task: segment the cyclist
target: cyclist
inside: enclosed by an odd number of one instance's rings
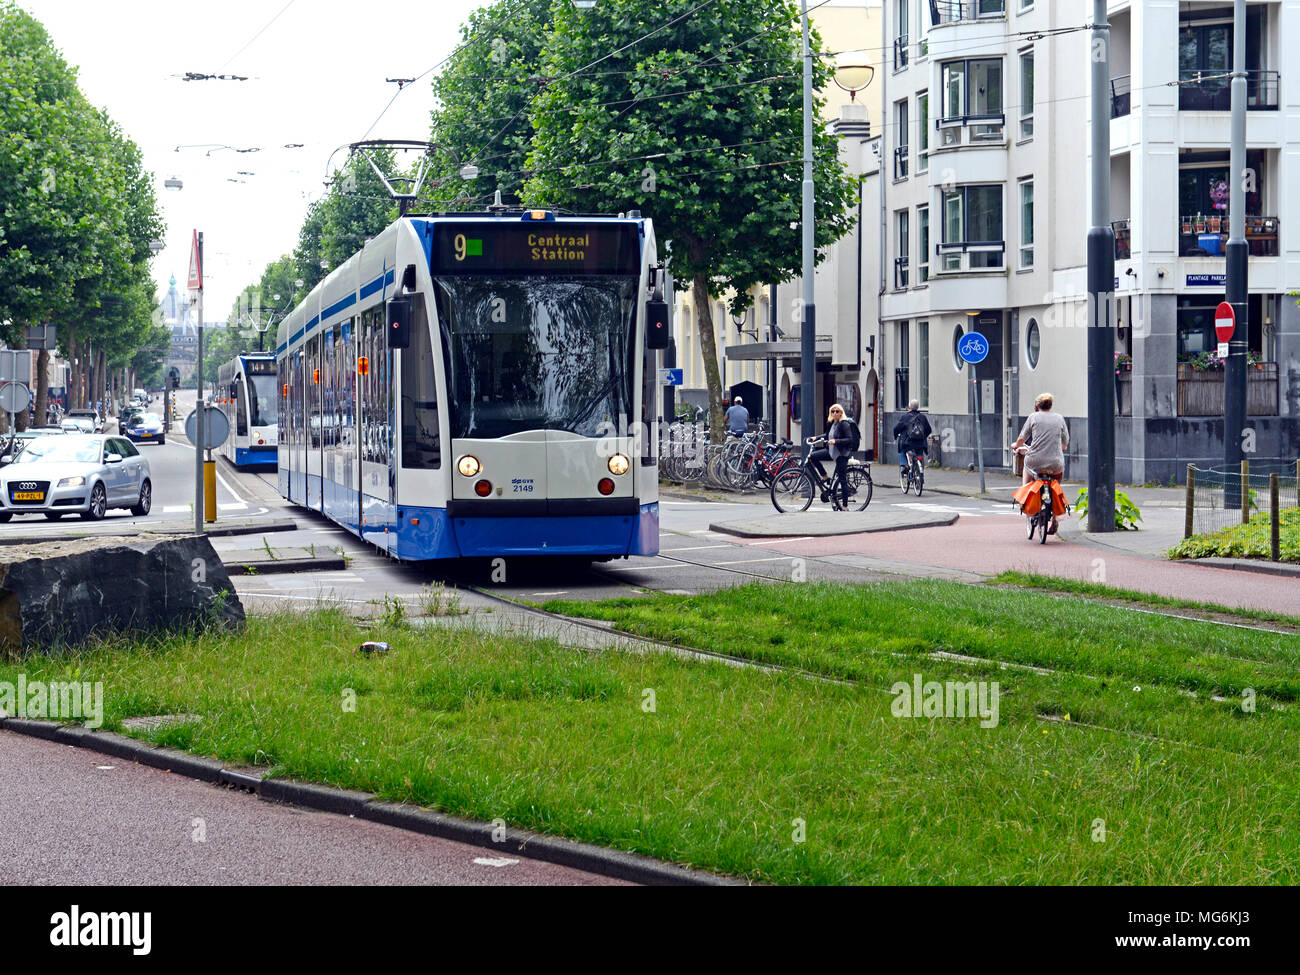
[[[1050,393],[1040,393],[1035,400],[1035,412],[1027,418],[1012,449],[1018,450],[1028,442],[1024,465],[1023,484],[1029,484],[1043,476],[1062,477],[1064,466],[1064,451],[1069,445],[1068,429],[1064,417],[1051,411],[1054,399]],[[1054,514],[1048,532],[1054,534],[1059,524]]]
[[[848,461],[859,444],[860,436],[853,421],[846,418],[841,404],[833,404],[828,411],[828,426],[826,434],[826,447],[815,450],[809,455],[809,461],[824,481],[826,474],[820,462],[834,460],[835,474],[839,479],[841,497],[838,502],[832,499],[834,510],[848,510],[848,483],[845,477]]]
[[[736,396],[732,405],[725,413],[726,422],[729,433],[735,436],[740,436],[747,432],[749,421],[749,411],[744,407],[742,397]]]
[[[909,403],[908,412],[894,425],[893,434],[899,445],[900,474],[906,472],[914,457],[919,457],[924,465],[928,447],[928,439],[932,432],[932,428],[927,418],[920,412],[918,399],[912,399]]]

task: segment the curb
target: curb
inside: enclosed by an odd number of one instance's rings
[[[272,519],[263,524],[249,524],[222,526],[206,528],[204,534],[209,537],[223,537],[272,532],[295,531],[299,526],[291,519]],[[99,537],[118,537],[118,533],[106,531],[104,532],[86,532],[79,534],[53,534],[30,537],[7,535],[0,536],[0,545],[13,545],[43,542],[56,542],[77,541]],[[194,532],[188,528],[160,526],[133,534],[174,535],[190,535]]]
[[[312,810],[351,817],[464,844],[499,851],[508,850],[530,858],[643,885],[714,886],[748,886],[747,881],[696,870],[597,845],[506,827],[502,841],[493,838],[503,827],[452,816],[419,807],[383,801],[368,793],[291,780],[262,778],[230,768],[220,762],[153,745],[113,733],[25,718],[0,717],[0,729],[67,745],[89,749],[157,769],[255,794],[264,801],[287,803]]]
[[[911,530],[915,529],[951,526],[959,520],[960,514],[951,514],[902,525],[880,526],[832,531],[812,535],[816,538],[824,538]],[[710,531],[746,538],[784,538],[808,535],[808,529],[782,534],[772,534],[768,532],[757,532],[731,527],[723,523],[712,523],[708,526]]]
[[[1300,579],[1300,565],[1289,563],[1277,563],[1262,561],[1214,557],[1195,559],[1182,559],[1174,561],[1220,569],[1229,569],[1290,578]]]
[[[337,557],[331,558],[285,559],[258,561],[240,561],[222,562],[229,576],[246,576],[318,571],[339,571],[347,568],[344,558]]]

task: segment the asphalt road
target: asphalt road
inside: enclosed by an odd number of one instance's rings
[[[0,731],[0,790],[7,812],[0,833],[0,884],[21,886],[45,884],[74,885],[613,885],[617,881],[568,868],[342,816],[298,809],[73,747]]]

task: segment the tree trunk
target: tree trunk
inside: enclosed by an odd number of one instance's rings
[[[712,443],[721,443],[725,438],[721,380],[706,278],[702,275],[696,275],[692,280],[692,292],[696,310],[696,324],[700,348],[704,363],[709,409],[710,438]]]
[[[65,391],[65,411],[72,408],[75,403],[74,383],[76,374],[75,357],[76,342],[75,335],[75,327],[72,323],[67,328],[67,335],[64,346],[67,362],[67,385]]]
[[[28,410],[24,409],[14,415],[14,432],[22,432],[28,429],[29,424],[28,419],[29,415]],[[22,336],[19,340],[12,348],[22,351],[26,351],[27,345],[25,329],[19,334]]]
[[[35,410],[36,422],[37,426],[46,425],[49,394],[48,374],[50,355],[48,349],[42,348],[37,357],[36,364],[37,375],[35,379],[36,390],[35,397]]]

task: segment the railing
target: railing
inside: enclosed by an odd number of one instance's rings
[[[1005,141],[1005,116],[1001,114],[978,114],[937,119],[935,123],[938,134],[938,142],[941,147],[951,147]]]
[[[988,242],[958,242],[937,244],[936,251],[941,259],[941,273],[996,270],[1000,270],[1004,267],[1005,241],[990,241]]]
[[[1216,71],[1182,70],[1179,75],[1179,106],[1181,110],[1216,111],[1231,111],[1231,75],[1229,71]],[[1277,71],[1257,69],[1246,72],[1246,106],[1248,110],[1277,110],[1279,106],[1280,75]]]
[[[1131,255],[1131,222],[1129,218],[1111,222],[1115,238],[1115,256],[1117,260],[1129,259]]]
[[[1005,15],[1005,0],[929,0],[932,24],[936,26],[974,20],[984,17],[1000,17]]]
[[[902,411],[906,409],[909,402],[909,368],[905,367],[895,368],[895,402],[897,411]]]
[[[1229,234],[1229,217],[1225,215],[1198,215],[1180,217],[1180,256],[1223,256],[1226,251],[1226,244]],[[1275,257],[1279,255],[1280,221],[1278,217],[1247,215],[1245,219],[1246,238],[1250,255],[1258,257]]]
[[[904,68],[909,64],[908,35],[904,34],[899,34],[894,41],[894,67],[896,70]]]
[[[1131,76],[1126,75],[1112,78],[1110,83],[1111,89],[1111,119],[1129,115],[1131,111]]]
[[[1177,369],[1177,403],[1179,416],[1222,416],[1224,409],[1224,370],[1193,370],[1188,363],[1179,363]],[[1247,367],[1247,414],[1251,416],[1278,416],[1279,369],[1277,362],[1261,362]]]
[[[900,145],[894,149],[894,179],[897,180],[907,178],[908,172],[909,146],[905,145]]]
[[[902,290],[908,287],[909,283],[909,259],[906,257],[899,257],[894,259],[894,286],[895,290]]]

